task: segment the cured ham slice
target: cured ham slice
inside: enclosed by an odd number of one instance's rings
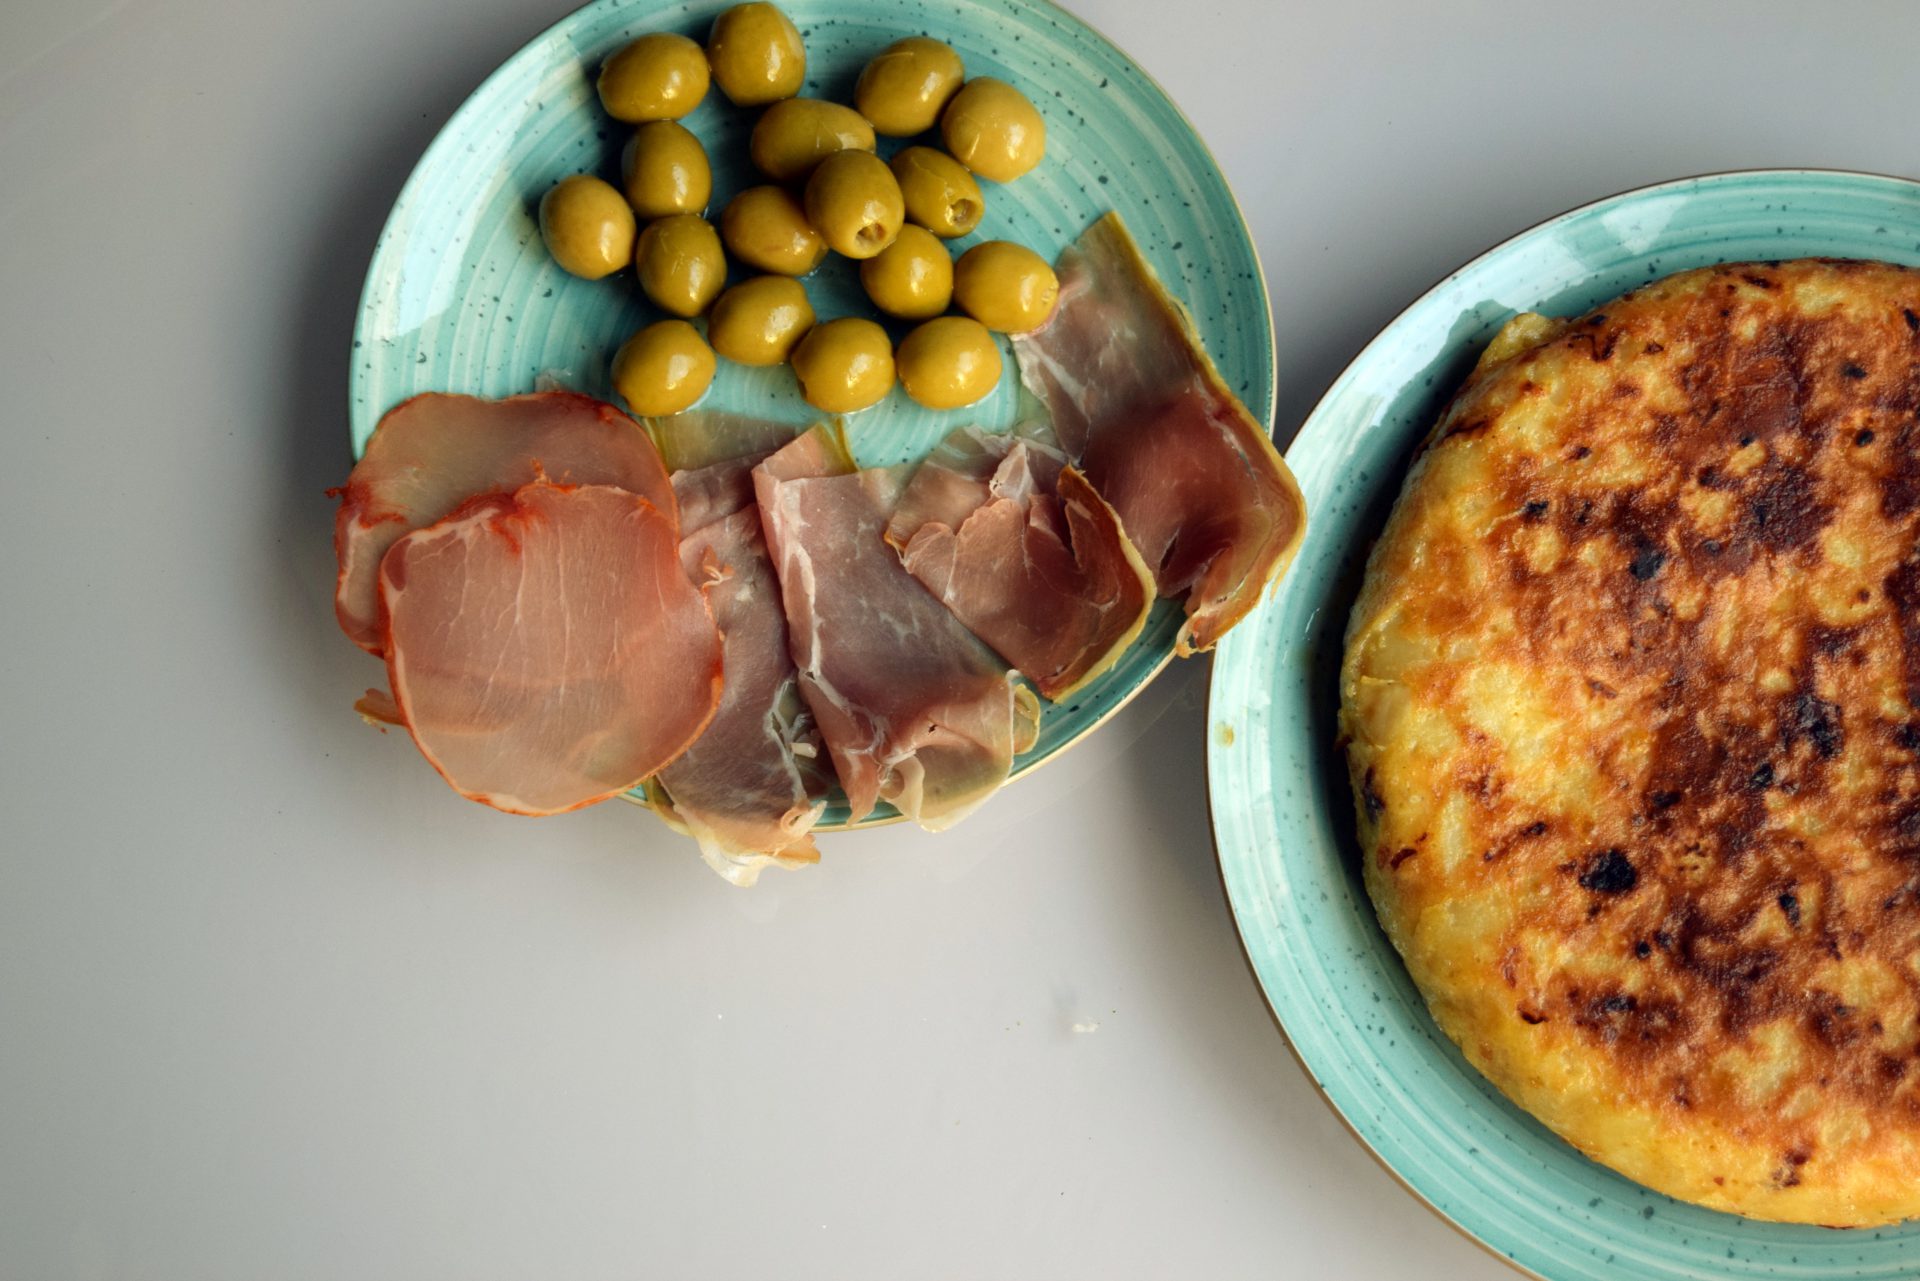
[[[1101,497],[1118,513],[1125,531],[1154,574],[1160,595],[1184,598],[1187,617],[1176,640],[1181,655],[1207,650],[1258,602],[1266,587],[1290,563],[1304,532],[1305,510],[1296,482],[1260,425],[1221,380],[1180,308],[1156,280],[1117,215],[1110,213],[1092,225],[1059,259],[1060,301],[1053,318],[1040,330],[1012,340],[1024,383],[1047,405],[1060,440]]]
[[[735,885],[751,885],[769,863],[792,867],[818,861],[810,831],[824,810],[824,798],[832,785],[825,750],[798,686],[778,584],[764,543],[751,473],[774,442],[792,438],[792,428],[692,414],[706,420],[681,440],[689,424],[675,423],[662,438],[660,425],[649,424],[667,457],[701,458],[743,447],[754,452],[673,473],[682,519],[681,560],[691,579],[709,583],[707,598],[724,639],[724,693],[713,720],[693,745],[661,771],[647,791],[655,807],[697,839],[707,864]]]
[[[695,409],[667,417],[642,419],[670,473],[682,473],[752,456],[761,458],[793,440],[804,427],[722,410]],[[745,482],[751,494],[751,477]]]
[[[888,527],[887,540],[899,549],[903,565],[972,631],[1023,674],[1050,700],[1064,698],[1111,667],[1144,626],[1155,596],[1155,582],[1112,510],[1059,454],[1037,440],[968,428],[953,432],[915,472]]]
[[[905,483],[903,468],[857,470],[836,427],[815,427],[767,459],[754,472],[761,518],[781,590],[801,691],[825,741],[855,821],[867,815],[882,798],[923,827],[936,831],[955,823],[1006,781],[1016,752],[1030,746],[1037,731],[1038,703],[996,656],[906,570],[883,536]]]
[[[542,476],[559,484],[619,486],[651,502],[672,524],[675,509],[668,475],[652,442],[633,420],[606,403],[569,392],[547,392],[494,401],[459,395],[428,393],[405,401],[384,416],[340,495],[334,540],[339,563],[335,611],[344,632],[370,653],[382,654],[378,598],[379,565],[390,547],[411,530],[431,525],[477,494],[510,493]]]
[[[377,689],[368,689],[364,695],[354,703],[354,709],[368,725],[378,728],[383,734],[388,726],[404,726],[404,721],[397,706],[388,692]]]
[[[403,535],[382,559],[379,580],[386,658],[394,703],[421,751],[459,793],[517,815],[544,815],[578,808],[629,789],[682,753],[706,726],[722,696],[722,644],[704,597],[681,568],[673,520],[647,499],[611,486],[572,487],[536,482],[507,495],[482,495],[437,524]]]

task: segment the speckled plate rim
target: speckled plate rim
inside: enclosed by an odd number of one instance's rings
[[[1238,192],[1205,137],[1173,95],[1118,42],[1090,22],[1052,0],[1014,0],[1031,10],[1049,15],[1111,49],[1155,93],[1196,144],[1205,167],[1217,183],[1233,216],[1228,229],[1236,234],[1253,268],[1254,295],[1246,310],[1257,318],[1266,338],[1261,346],[1267,392],[1262,403],[1248,405],[1269,436],[1273,436],[1277,409],[1277,336],[1272,317],[1272,301],[1264,264]],[[350,351],[359,349],[371,336],[367,329],[379,281],[382,249],[402,211],[428,179],[435,153],[467,113],[542,43],[577,22],[585,11],[598,7],[604,0],[587,0],[524,38],[508,56],[474,86],[441,122],[402,182],[377,235],[357,301]],[[1017,759],[1006,783],[1019,781],[1072,750],[1122,712],[1163,674],[1176,655],[1169,645],[1122,696],[1065,742],[1043,756],[1023,763]],[[907,820],[890,806],[883,805],[875,813],[856,822],[842,821],[822,822],[811,829],[817,832],[841,832],[888,826]],[[355,389],[361,377],[359,365],[350,359],[346,401],[350,451],[358,455],[351,438]],[[638,787],[619,796],[639,808],[655,811],[654,805]]]
[[[1218,706],[1217,657],[1212,657],[1206,704],[1207,741],[1203,756],[1208,805],[1209,837],[1214,847],[1216,876],[1228,903],[1236,941],[1246,970],[1261,993],[1269,1017],[1282,1045],[1306,1078],[1317,1097],[1359,1147],[1392,1181],[1430,1214],[1510,1272],[1539,1281],[1554,1279],[1525,1265],[1460,1222],[1393,1165],[1329,1091],[1321,1076],[1288,1029],[1286,1019],[1248,941],[1248,913],[1229,867],[1219,830],[1214,731]],[[1317,398],[1286,452],[1291,462],[1296,450],[1320,447],[1308,432],[1342,390],[1358,379],[1364,366],[1407,319],[1460,275],[1553,226],[1610,205],[1676,192],[1707,182],[1745,178],[1829,177],[1891,184],[1920,194],[1920,179],[1866,170],[1811,166],[1719,169],[1620,190],[1573,206],[1521,228],[1447,272],[1396,312],[1342,369]],[[1288,589],[1285,580],[1273,593],[1274,601]],[[1417,1017],[1431,1019],[1423,1007]],[[1391,947],[1382,934],[1378,945]]]

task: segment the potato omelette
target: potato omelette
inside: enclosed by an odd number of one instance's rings
[[[1570,322],[1522,315],[1502,331],[1424,443],[1371,562],[1347,632],[1341,711],[1369,893],[1440,1027],[1504,1093],[1590,1157],[1676,1198],[1764,1219],[1854,1227],[1920,1216],[1920,272],[1873,261],[1808,260],[1723,265],[1664,278]]]

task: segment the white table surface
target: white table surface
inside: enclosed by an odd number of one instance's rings
[[[5,0],[0,3],[0,1016],[0,1278],[1032,1277],[1497,1278],[1504,1269],[1413,1201],[1350,1139],[1288,1055],[1236,945],[1211,853],[1201,756],[1206,663],[1181,665],[1099,735],[943,838],[897,828],[826,840],[824,867],[734,892],[653,821],[620,803],[536,825],[457,801],[400,737],[370,732],[346,706],[379,672],[331,622],[328,486],[345,473],[344,392],[351,312],[376,231],[409,166],[460,98],[567,0]],[[1778,164],[1915,172],[1920,6],[1590,5],[1074,0],[1186,107],[1245,201],[1274,291],[1283,438],[1364,340],[1429,283],[1507,234],[1584,200],[1673,175]]]

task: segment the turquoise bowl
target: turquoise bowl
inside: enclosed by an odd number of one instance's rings
[[[454,114],[409,177],[379,239],[358,313],[350,380],[350,438],[356,458],[384,412],[410,395],[434,389],[500,397],[555,383],[613,400],[607,372],[611,354],[629,334],[660,316],[637,292],[629,272],[597,283],[572,278],[551,263],[538,236],[537,204],[544,190],[570,173],[599,173],[615,181],[626,128],[602,115],[593,86],[600,60],[635,36],[664,29],[703,39],[725,0],[595,0],[539,35],[496,70]],[[954,46],[971,74],[1001,77],[1026,91],[1049,130],[1047,159],[1011,185],[987,184],[987,213],[975,234],[952,243],[956,253],[983,239],[1013,239],[1051,259],[1100,214],[1118,209],[1166,285],[1188,305],[1229,386],[1270,426],[1273,402],[1273,335],[1264,281],[1247,227],[1218,167],[1188,122],[1152,80],[1112,44],[1061,8],[1032,0],[780,0],[805,37],[810,62],[803,94],[847,102],[864,62],[895,38],[925,32]],[[1020,777],[1091,731],[1143,688],[1169,659],[1180,613],[1163,601],[1137,642],[1110,672],[1065,703],[1046,705],[1037,744],[1014,763]],[[969,423],[1008,428],[1023,408],[1009,353],[1000,387],[982,404],[945,414],[920,409],[900,393],[848,420],[849,436],[862,463],[881,466],[920,457],[951,428]],[[737,190],[762,182],[745,158],[755,112],[732,108],[716,90],[683,122],[701,138],[715,166],[714,215]],[[705,404],[803,425],[814,418],[786,369],[757,370],[725,364]],[[818,315],[872,314],[849,263],[835,257],[805,282]],[[844,825],[846,808],[836,803],[822,826]],[[883,157],[910,141],[882,139]],[[898,817],[884,805],[867,822]]]
[[[1310,506],[1305,547],[1277,596],[1222,642],[1212,672],[1208,758],[1212,812],[1222,876],[1249,960],[1298,1058],[1335,1109],[1390,1170],[1439,1213],[1522,1270],[1560,1281],[1623,1278],[1900,1278],[1920,1269],[1920,1224],[1855,1232],[1764,1223],[1690,1206],[1646,1189],[1586,1159],[1495,1092],[1437,1028],[1377,922],[1361,882],[1350,791],[1336,740],[1337,678],[1346,623],[1370,547],[1398,493],[1411,452],[1496,329],[1517,310],[1574,315],[1661,275],[1719,262],[1821,255],[1874,258],[1920,266],[1920,184],[1891,178],[1810,170],[1723,174],[1668,183],[1598,201],[1516,236],[1446,278],[1395,319],[1338,378],[1306,422],[1288,456]]]

